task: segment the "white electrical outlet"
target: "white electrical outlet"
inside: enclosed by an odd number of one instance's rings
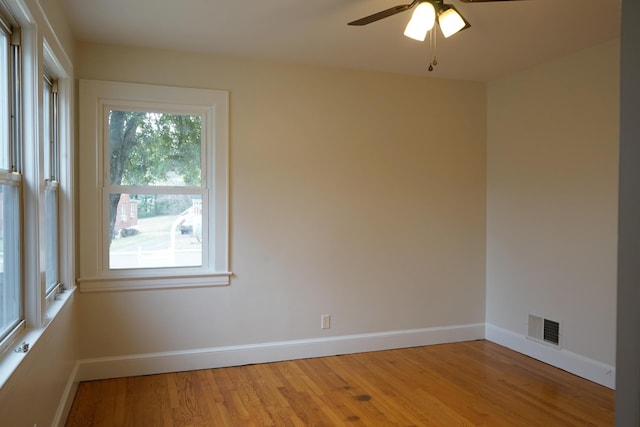
[[[321,329],[330,329],[331,325],[331,315],[329,314],[322,314],[321,317]]]

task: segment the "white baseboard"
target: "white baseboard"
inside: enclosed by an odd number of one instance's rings
[[[67,418],[74,400],[79,381],[77,380],[78,374],[79,364],[77,361],[69,377],[55,415],[51,425],[54,427],[64,427]]]
[[[551,365],[581,377],[602,385],[611,389],[615,389],[615,367],[593,360],[572,352],[563,349],[559,349],[536,342],[516,333],[487,323],[485,335],[486,339],[493,342]]]
[[[252,344],[170,352],[119,356],[79,360],[74,382],[129,376],[145,375],[261,363],[373,351],[484,339],[485,323],[475,324],[373,333],[343,336]]]

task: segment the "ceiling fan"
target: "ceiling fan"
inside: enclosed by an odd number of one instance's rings
[[[444,0],[414,0],[409,4],[399,5],[348,23],[348,25],[361,26],[386,18],[416,7],[416,8],[405,30],[404,34],[408,37],[421,41],[425,40],[427,32],[432,29],[437,22],[445,38],[450,36],[471,26],[467,20],[459,13],[453,5],[448,4],[444,4]],[[459,0],[464,3],[494,2],[501,1],[517,1],[515,0]]]

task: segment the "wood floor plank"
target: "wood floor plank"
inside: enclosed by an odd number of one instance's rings
[[[90,426],[215,427],[312,426],[404,426],[443,427],[456,426],[529,427],[614,426],[614,392],[608,389],[487,341],[468,342],[226,368],[80,383],[67,422],[66,427]]]

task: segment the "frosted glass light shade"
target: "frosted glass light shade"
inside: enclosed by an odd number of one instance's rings
[[[424,41],[426,37],[427,32],[432,29],[435,23],[435,19],[436,15],[434,6],[429,2],[421,2],[416,8],[411,18],[404,31],[404,35],[410,38],[420,41]]]
[[[440,28],[445,38],[447,38],[452,35],[456,33],[465,27],[466,23],[460,14],[453,8],[450,8],[441,12],[438,18]]]

